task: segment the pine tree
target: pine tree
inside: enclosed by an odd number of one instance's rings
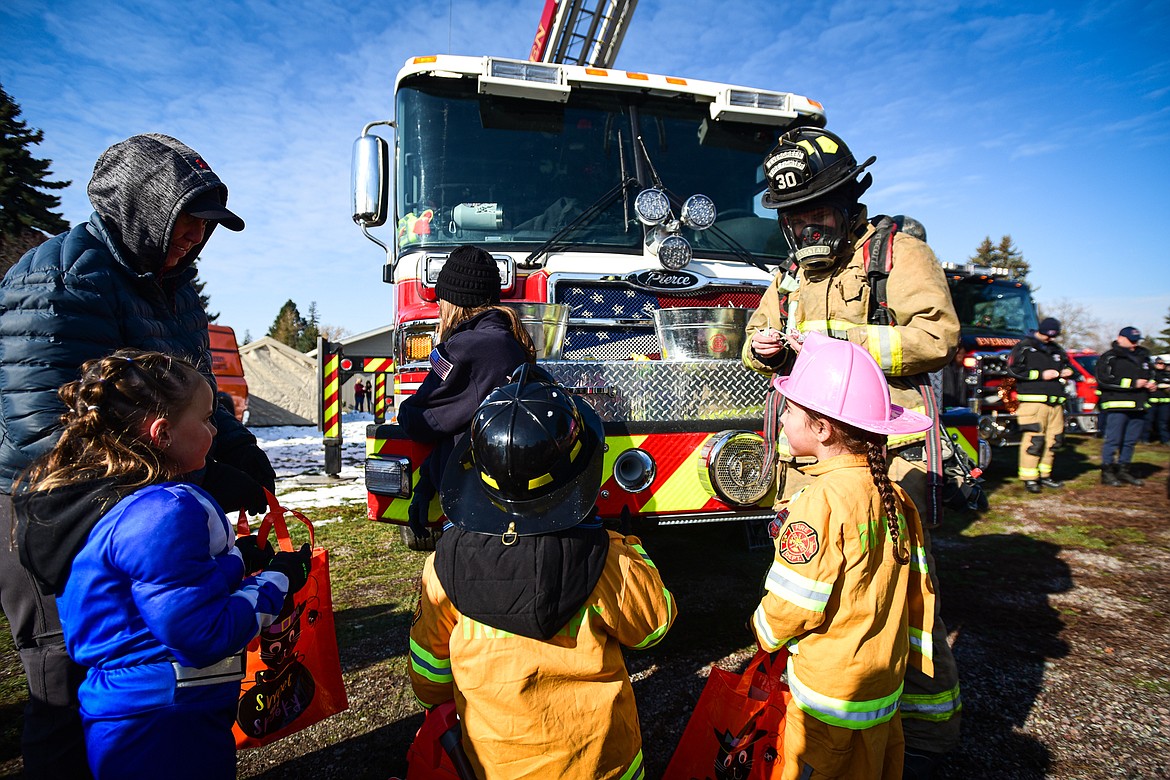
[[[299,338],[304,329],[306,324],[294,302],[290,298],[281,308],[273,324],[268,331],[268,336],[295,349],[299,349]]]
[[[1165,326],[1157,335],[1152,338],[1147,346],[1151,353],[1157,355],[1170,354],[1170,309],[1165,318]]]
[[[312,301],[309,308],[309,315],[304,327],[302,330],[298,339],[297,349],[302,352],[307,352],[316,348],[319,334],[319,317],[316,302]]]
[[[1004,235],[998,245],[992,243],[989,235],[977,247],[976,254],[968,260],[975,265],[1008,269],[1014,279],[1025,279],[1031,267],[1024,259],[1022,253],[1015,245],[1010,235]]]
[[[69,229],[70,225],[55,209],[60,208],[60,198],[43,190],[60,190],[69,186],[71,181],[50,181],[50,161],[34,158],[27,147],[39,144],[43,139],[43,131],[30,129],[21,118],[21,107],[0,87],[0,274],[6,272],[27,250],[40,244],[47,238],[46,234],[56,234]]]

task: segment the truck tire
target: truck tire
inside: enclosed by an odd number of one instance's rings
[[[425,539],[419,539],[408,525],[399,526],[401,539],[408,549],[415,551],[420,551],[427,552],[434,551],[436,541],[441,534],[441,530],[437,528],[431,528],[429,537]]]

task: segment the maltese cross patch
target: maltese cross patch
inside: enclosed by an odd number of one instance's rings
[[[786,527],[779,541],[779,551],[782,558],[792,564],[806,564],[815,556],[819,549],[818,538],[815,530],[804,521],[796,521]]]

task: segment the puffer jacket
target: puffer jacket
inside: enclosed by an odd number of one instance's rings
[[[226,187],[194,151],[167,135],[136,136],[107,150],[97,162],[88,190],[95,211],[89,220],[29,251],[0,280],[0,491],[10,493],[14,477],[56,442],[64,409],[56,395],[58,387],[77,378],[80,365],[124,347],[160,351],[188,359],[212,380],[206,314],[192,281],[196,273],[193,264],[216,225],[208,222],[203,243],[191,249],[175,268],[161,274],[176,220],[188,202],[205,192],[219,190],[226,203]],[[222,452],[256,440],[226,411],[218,410],[214,421],[219,431],[214,446]],[[143,154],[130,154],[136,148],[149,154],[154,163],[147,168]]]
[[[889,381],[892,403],[932,415],[937,409],[925,409],[923,389],[929,392],[930,384],[926,375],[949,364],[959,344],[959,325],[944,273],[929,245],[901,232],[893,234],[893,260],[887,282],[887,306],[893,325],[873,325],[868,322],[871,293],[870,282],[866,274],[868,241],[874,236],[875,228],[864,221],[864,211],[849,260],[822,271],[799,271],[799,280],[778,272],[748,322],[742,356],[744,364],[757,372],[787,374],[796,355],[785,349],[771,364],[763,362],[751,351],[752,334],[770,327],[783,331],[793,328],[801,333],[814,331],[861,345],[876,359]],[[890,447],[899,447],[925,439],[926,433],[890,437]]]
[[[641,738],[634,693],[622,655],[622,646],[639,649],[653,646],[666,634],[677,614],[673,598],[637,539],[595,527],[578,527],[553,534],[519,538],[514,545],[503,545],[498,537],[447,530],[424,565],[420,605],[410,632],[410,678],[417,698],[428,708],[454,699],[464,727],[463,743],[478,776],[487,780],[593,780],[644,777]]]

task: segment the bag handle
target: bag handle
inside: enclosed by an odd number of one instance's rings
[[[267,545],[270,532],[275,528],[278,550],[290,552],[294,549],[288,529],[285,517],[287,513],[299,521],[308,528],[311,548],[316,548],[315,537],[315,530],[311,521],[300,511],[283,507],[272,492],[265,488],[265,493],[269,508],[256,534],[259,543],[262,548]],[[243,536],[251,533],[246,512],[241,509],[236,527],[237,534]]]
[[[755,655],[748,664],[736,685],[736,692],[747,698],[759,698],[751,695],[753,688],[762,691],[766,694],[770,694],[776,683],[780,682],[780,673],[785,669],[789,653],[786,648],[782,647],[773,653],[758,648]]]

